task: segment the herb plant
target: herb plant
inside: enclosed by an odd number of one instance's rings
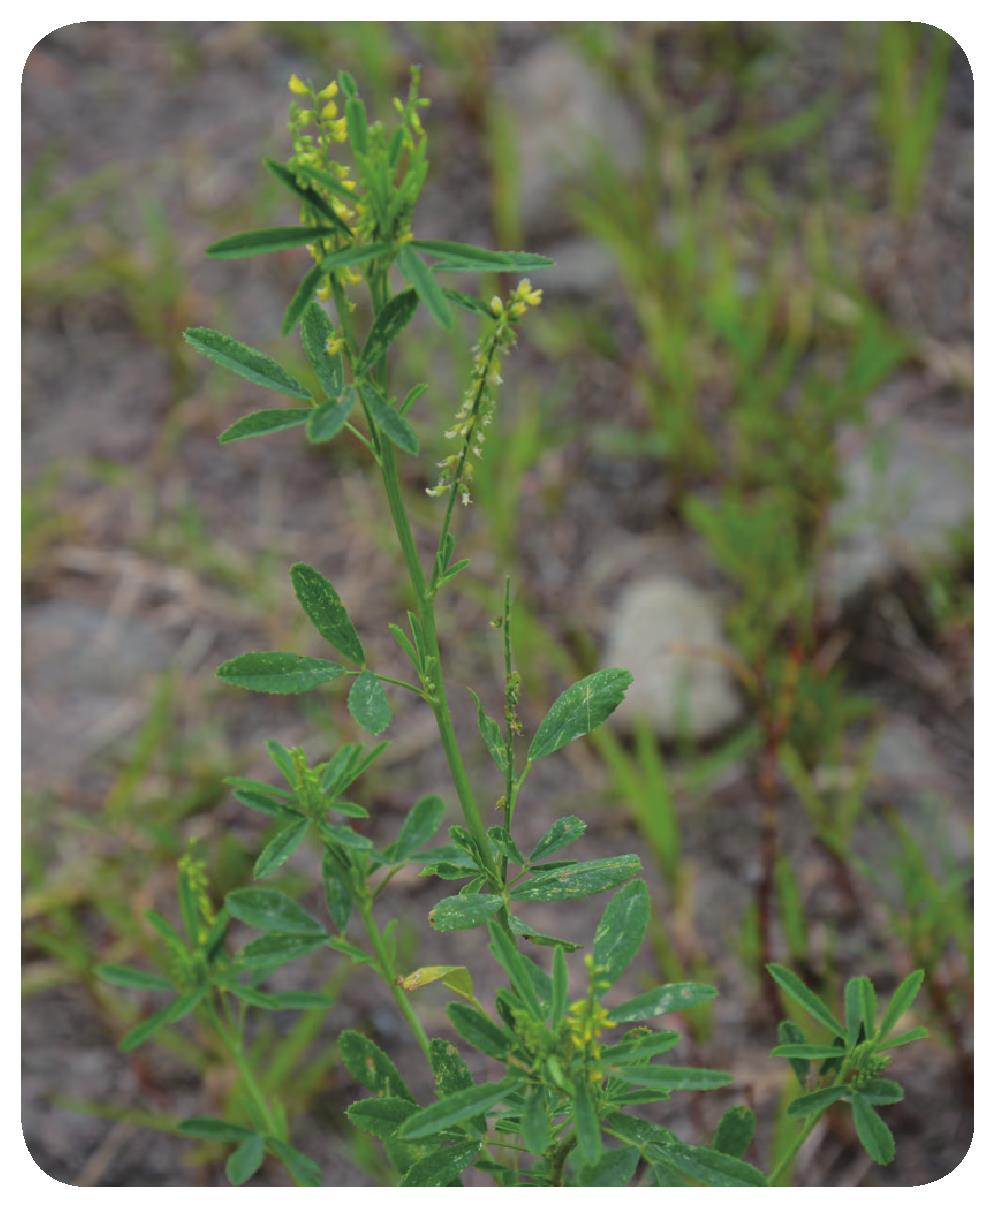
[[[239,1079],[233,1117],[192,1117],[178,1124],[182,1134],[230,1148],[225,1170],[233,1185],[250,1181],[269,1152],[301,1186],[320,1184],[320,1168],[293,1144],[280,1090],[260,1082],[251,1016],[258,1010],[325,1009],[326,993],[266,988],[276,968],[323,948],[376,974],[394,1000],[429,1063],[431,1084],[409,1085],[385,1052],[360,1031],[344,1031],[337,1040],[342,1063],[365,1093],[347,1112],[355,1128],[380,1140],[402,1186],[458,1185],[470,1167],[505,1185],[627,1185],[636,1177],[657,1185],[759,1186],[784,1180],[796,1153],[826,1108],[847,1104],[865,1151],[880,1164],[893,1160],[894,1138],[876,1109],[901,1099],[900,1086],[883,1076],[891,1049],[924,1035],[922,1029],[894,1032],[924,977],[918,970],[899,986],[880,1020],[868,978],[847,983],[843,1021],[787,967],[767,966],[786,999],[816,1022],[812,1033],[786,1020],[773,1054],[789,1060],[804,1091],[790,1106],[794,1136],[768,1176],[747,1159],[756,1119],[746,1106],[728,1107],[709,1142],[691,1144],[632,1110],[679,1092],[713,1091],[732,1083],[726,1071],[667,1062],[680,1033],[650,1023],[715,999],[713,985],[671,981],[615,1004],[611,995],[644,942],[652,908],[636,854],[586,861],[568,857],[587,826],[565,815],[532,847],[522,835],[517,804],[535,763],[601,726],[621,701],[633,677],[612,667],[580,679],[558,697],[533,733],[526,735],[520,716],[520,680],[512,650],[510,585],[504,582],[500,628],[505,678],[500,723],[473,692],[473,713],[484,745],[501,775],[501,795],[492,815],[480,809],[460,751],[443,679],[437,611],[440,593],[468,564],[456,554],[456,532],[496,404],[502,366],[525,314],[542,299],[524,275],[550,262],[525,252],[497,252],[412,235],[412,217],[428,170],[417,71],[391,125],[369,121],[353,78],[346,72],[320,90],[291,77],[293,158],[265,164],[299,203],[299,224],[237,235],[212,245],[209,255],[229,259],[306,246],[311,263],[282,320],[285,335],[296,327],[318,387],[312,389],[272,358],[208,327],[191,327],[185,338],[196,351],[294,405],[259,409],[224,430],[223,444],[298,427],[312,445],[359,445],[378,469],[412,593],[405,626],[390,625],[409,679],[375,672],[348,610],[328,578],[300,561],[290,571],[293,595],[329,650],[315,658],[274,650],[244,654],[218,667],[223,682],[261,694],[302,694],[328,684],[345,684],[348,712],[368,737],[384,734],[392,719],[390,690],[404,690],[431,708],[462,819],[438,842],[448,805],[436,794],[417,798],[392,843],[380,847],[359,830],[368,812],[347,795],[387,745],[341,744],[322,762],[272,740],[265,746],[285,785],[239,776],[227,779],[236,800],[274,822],[246,886],[231,890],[216,909],[201,860],[191,852],[178,865],[181,931],[156,911],[147,916],[163,945],[160,973],[107,964],[97,972],[107,983],[168,995],[171,1001],[127,1031],[121,1047],[128,1052],[190,1014],[208,1028]],[[444,509],[432,556],[423,557],[406,506],[398,468],[421,450],[411,416],[426,388],[393,389],[390,353],[420,306],[447,330],[460,312],[478,323],[471,375],[453,419],[441,427],[450,452],[438,460],[427,492]],[[465,965],[401,965],[393,925],[380,925],[386,886],[397,873],[418,865],[423,873],[460,886],[429,911],[434,930],[482,929],[501,978],[492,1013],[483,1008]],[[604,891],[613,893],[590,942],[585,996],[572,998],[567,962],[582,946],[532,928],[522,915],[527,902],[572,902]],[[303,843],[317,851],[325,922],[271,881]],[[459,997],[446,1007],[461,1047],[427,1033],[410,999],[414,991],[438,983]],[[444,283],[460,272],[520,277],[514,287],[484,301]],[[460,1047],[486,1054],[499,1067],[488,1081],[476,1083]],[[258,933],[236,950],[228,938],[235,926]],[[547,949],[548,971],[529,949]],[[347,145],[354,169],[338,162]]]

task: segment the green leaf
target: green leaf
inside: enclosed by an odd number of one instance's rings
[[[900,1084],[892,1080],[875,1077],[860,1085],[857,1092],[872,1105],[888,1105],[897,1103],[903,1099],[904,1091]]]
[[[449,306],[439,285],[428,266],[417,253],[412,244],[400,248],[396,256],[396,263],[404,278],[412,284],[425,307],[443,328],[450,330],[453,324],[453,317]]]
[[[622,1147],[617,1149],[606,1151],[597,1162],[582,1167],[577,1175],[577,1185],[582,1186],[611,1187],[625,1187],[635,1174],[640,1158],[639,1150],[634,1147]]]
[[[162,1026],[177,1022],[194,1009],[204,999],[208,988],[204,986],[178,997],[173,1002],[131,1028],[121,1039],[120,1048],[123,1052],[128,1052],[145,1042]]]
[[[601,1158],[603,1150],[598,1116],[590,1088],[584,1075],[576,1077],[574,1085],[573,1113],[578,1146],[584,1162],[589,1165],[598,1162]]]
[[[919,1026],[900,1034],[890,1038],[885,1041],[878,1047],[880,1052],[882,1052],[928,1037],[928,1031],[926,1027]]]
[[[762,1172],[751,1164],[724,1153],[701,1147],[680,1144],[669,1150],[664,1158],[681,1173],[707,1186],[720,1187],[767,1186],[766,1179]]]
[[[886,1165],[892,1162],[895,1156],[895,1143],[892,1133],[887,1125],[864,1096],[856,1092],[852,1096],[852,1106],[856,1132],[863,1147],[874,1162],[880,1165]]]
[[[329,824],[321,827],[321,835],[324,842],[330,847],[334,845],[342,849],[358,852],[363,851],[370,851],[373,847],[372,841],[368,838],[345,826]]]
[[[322,870],[327,909],[336,931],[345,931],[351,917],[353,906],[353,891],[350,879],[336,855],[327,848],[323,853]]]
[[[297,170],[298,177],[305,177],[325,187],[332,193],[339,195],[349,203],[357,205],[361,199],[342,182],[324,171],[312,166],[299,164]],[[344,232],[348,232],[344,226]]]
[[[438,981],[449,990],[476,1004],[471,974],[467,968],[457,965],[436,965],[422,967],[399,979],[399,985],[408,993]]]
[[[302,247],[342,232],[334,226],[287,226],[240,233],[213,243],[206,250],[207,257],[223,259],[241,258]]]
[[[273,968],[308,954],[324,944],[326,940],[324,932],[320,931],[309,934],[300,934],[278,931],[263,936],[252,941],[243,948],[239,954],[236,967],[242,970],[252,970],[256,971]]]
[[[327,256],[322,260],[319,266],[323,271],[328,272],[381,258],[392,253],[394,249],[389,243],[371,243],[360,246],[348,247]]]
[[[523,866],[525,862],[524,858],[510,834],[503,826],[492,826],[487,831],[488,840],[505,856],[507,860],[519,866]]]
[[[380,311],[372,326],[356,363],[357,372],[366,373],[385,354],[402,330],[407,326],[416,310],[419,300],[415,290],[408,290],[391,298]]]
[[[312,207],[315,211],[328,218],[333,224],[346,231],[347,227],[324,198],[312,188],[301,185],[298,181],[297,175],[286,167],[270,159],[266,159],[263,164],[282,184]]]
[[[399,836],[386,853],[390,863],[395,864],[408,861],[416,852],[423,845],[435,835],[443,822],[445,811],[444,801],[438,795],[427,795],[418,800],[411,809],[405,819]]]
[[[844,993],[845,1013],[847,1032],[847,1044],[852,1047],[858,1043],[860,1033],[863,1024],[865,1039],[870,1039],[873,1034],[875,1001],[875,994],[870,980],[866,977],[854,977],[847,982]]]
[[[500,1060],[506,1057],[512,1046],[512,1040],[506,1031],[496,1024],[482,1011],[460,1004],[452,1002],[447,1005],[447,1013],[451,1022],[462,1037],[471,1045],[482,1052]]]
[[[479,314],[490,318],[494,318],[491,307],[481,300],[451,288],[442,287],[442,294],[449,301],[470,313]]]
[[[528,761],[535,761],[565,746],[574,740],[598,728],[621,702],[633,676],[622,668],[607,668],[583,678],[571,686],[556,700],[537,730],[529,748]]]
[[[375,959],[362,949],[348,940],[336,937],[327,940],[327,945],[337,951],[347,956],[355,964],[364,964],[374,968],[376,972],[380,972],[379,968]]]
[[[642,1087],[660,1089],[664,1091],[702,1091],[718,1089],[732,1083],[732,1076],[728,1073],[707,1068],[665,1066],[661,1065],[641,1066],[618,1066],[613,1067],[613,1074],[628,1082]]]
[[[475,691],[470,689],[470,693],[476,708],[478,725],[481,737],[492,759],[499,770],[504,774],[507,770],[507,755],[503,733],[497,722],[483,711],[479,696]]]
[[[357,723],[365,730],[376,735],[384,731],[389,725],[391,718],[391,710],[383,686],[374,674],[368,671],[362,671],[355,680],[349,691],[347,702],[348,710]]]
[[[409,454],[416,455],[419,451],[419,440],[412,427],[371,383],[363,382],[358,385],[358,392],[376,427],[400,449]]]
[[[845,1028],[832,1013],[824,1001],[816,995],[790,970],[781,964],[772,963],[767,965],[767,970],[779,987],[806,1011],[837,1036],[845,1038]]]
[[[131,967],[113,964],[102,964],[95,967],[94,973],[99,979],[115,986],[150,991],[174,990],[173,984],[165,978]]]
[[[272,1136],[266,1138],[266,1145],[273,1155],[280,1159],[292,1176],[298,1185],[320,1187],[322,1177],[321,1170],[315,1161],[286,1142]]]
[[[320,573],[305,563],[297,563],[289,570],[294,591],[299,603],[315,628],[326,641],[342,654],[360,667],[365,665],[365,654],[353,623],[333,585]]]
[[[544,1083],[529,1083],[526,1088],[520,1127],[522,1137],[529,1151],[538,1155],[544,1154],[552,1141],[551,1122],[547,1107],[547,1089]]]
[[[489,938],[492,954],[508,975],[509,980],[523,1003],[533,1015],[543,1014],[533,974],[534,963],[520,953],[511,940],[495,923],[489,927]]]
[[[535,929],[518,917],[512,914],[508,916],[508,922],[512,931],[534,945],[557,948],[567,952],[574,952],[583,946],[564,939],[546,934]]]
[[[314,264],[301,281],[285,310],[281,325],[281,334],[287,335],[299,321],[310,302],[314,300],[315,294],[325,274],[321,264]]]
[[[879,1027],[879,1037],[883,1038],[887,1036],[901,1016],[907,1011],[914,1001],[924,980],[924,971],[919,969],[909,974],[897,988],[890,1001]]]
[[[811,1092],[795,1098],[788,1106],[787,1113],[792,1116],[807,1116],[820,1113],[834,1103],[847,1098],[850,1090],[844,1085],[836,1085]]]
[[[442,1098],[454,1095],[473,1087],[472,1075],[455,1046],[441,1038],[432,1038],[430,1044],[430,1062],[437,1095]]]
[[[593,950],[592,980],[599,994],[603,994],[620,978],[635,956],[644,939],[651,910],[650,898],[644,880],[633,880],[618,892],[608,904],[596,929]]]
[[[515,1088],[515,1080],[509,1076],[499,1081],[477,1085],[452,1094],[421,1110],[404,1122],[397,1133],[398,1138],[412,1141],[431,1136],[470,1118],[484,1115]]]
[[[551,985],[551,1024],[554,1029],[558,1028],[561,1024],[567,1008],[569,980],[564,950],[559,946],[554,949],[552,964]]]
[[[276,740],[271,739],[266,741],[265,747],[271,759],[290,786],[294,787],[298,784],[299,778],[298,770],[291,753],[288,749]]]
[[[405,416],[410,410],[414,403],[426,392],[428,388],[427,384],[415,384],[405,395],[399,407],[399,412],[401,416]]]
[[[345,674],[346,669],[330,660],[302,656],[285,652],[251,652],[221,663],[216,672],[218,678],[237,687],[257,692],[281,695],[293,695],[310,691]]]
[[[786,1044],[778,1046],[771,1050],[771,1055],[806,1061],[811,1061],[835,1058],[842,1048],[823,1044],[805,1044]]]
[[[359,159],[366,158],[368,147],[368,134],[365,109],[359,97],[353,96],[346,101],[345,114],[351,147]]]
[[[258,386],[297,398],[312,402],[314,397],[298,380],[272,359],[264,354],[212,329],[204,327],[188,328],[184,333],[185,340],[200,353]]]
[[[292,898],[277,890],[265,888],[241,888],[228,893],[225,898],[225,906],[232,916],[255,928],[269,932],[312,935],[323,932],[323,926]]]
[[[515,900],[532,901],[558,901],[581,897],[604,891],[626,880],[640,870],[640,859],[635,855],[626,855],[574,864],[553,871],[537,873],[532,877],[516,885],[510,894]]]
[[[284,991],[264,992],[238,984],[231,984],[228,989],[237,997],[252,1006],[271,1011],[328,1009],[333,1001],[326,995],[308,991]]]
[[[370,1091],[384,1097],[396,1097],[412,1102],[414,1099],[394,1063],[374,1042],[355,1030],[345,1030],[338,1039],[337,1043],[341,1057],[348,1071],[357,1082]]]
[[[229,1182],[236,1187],[247,1183],[258,1170],[264,1157],[264,1143],[260,1135],[251,1135],[240,1143],[227,1160],[225,1169]]]
[[[326,310],[316,301],[307,304],[301,323],[301,340],[306,355],[326,394],[335,397],[341,395],[344,385],[342,357],[338,354],[330,355],[327,349],[329,339],[336,334]]]
[[[436,931],[448,931],[476,927],[488,921],[503,906],[503,899],[500,895],[471,894],[447,897],[438,902],[430,912],[427,919]]]
[[[256,1137],[255,1132],[248,1128],[210,1117],[197,1116],[183,1120],[177,1125],[177,1130],[188,1137],[223,1142],[241,1142],[250,1137]]]
[[[369,1098],[353,1103],[347,1110],[348,1116],[359,1129],[383,1141],[393,1137],[400,1126],[409,1118],[419,1112],[419,1107],[411,1101],[399,1098]]]
[[[223,444],[254,437],[263,436],[301,425],[312,417],[312,409],[268,409],[253,412],[235,422],[219,435],[218,441]]]
[[[321,444],[330,440],[338,434],[349,418],[353,407],[353,393],[348,390],[338,398],[330,398],[318,405],[309,415],[306,422],[306,439],[313,444]]]
[[[253,879],[260,879],[271,873],[287,861],[300,844],[309,828],[309,822],[304,818],[289,825],[278,833],[269,841],[260,854],[253,868]]]
[[[435,266],[440,271],[464,271],[517,272],[553,266],[553,260],[532,253],[508,251],[492,251],[460,243],[437,241],[414,240],[412,246],[427,253],[442,257]]]
[[[554,822],[547,832],[536,845],[529,857],[529,862],[534,862],[544,858],[578,839],[586,832],[587,824],[575,816],[566,816]]]
[[[648,1062],[653,1058],[674,1048],[679,1043],[680,1035],[675,1029],[663,1032],[652,1032],[636,1035],[630,1034],[617,1044],[603,1047],[601,1056],[604,1063],[615,1066],[622,1065],[637,1065]]]
[[[402,1187],[420,1187],[447,1186],[454,1182],[464,1170],[476,1160],[482,1148],[481,1142],[474,1141],[454,1144],[442,1148],[420,1159],[408,1169],[400,1183]]]
[[[282,803],[257,790],[251,790],[241,787],[233,791],[234,797],[237,801],[254,810],[282,819],[300,818],[302,813],[288,803]],[[294,796],[287,796],[293,801]]]
[[[804,1044],[806,1039],[802,1029],[791,1021],[785,1020],[778,1025],[778,1038],[779,1044]],[[810,1068],[810,1064],[802,1060],[790,1060],[790,1065],[800,1086],[804,1087]]]
[[[733,1157],[740,1157],[754,1139],[756,1123],[754,1112],[746,1106],[734,1106],[725,1111],[718,1123],[711,1145],[714,1150]]]

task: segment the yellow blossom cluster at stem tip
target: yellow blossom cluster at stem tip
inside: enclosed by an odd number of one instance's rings
[[[296,172],[299,167],[322,172],[339,181],[347,192],[353,192],[358,184],[350,178],[350,167],[337,162],[333,156],[336,146],[344,144],[348,137],[346,115],[340,115],[336,98],[340,88],[334,79],[318,91],[295,74],[291,74],[287,86],[296,100],[292,102],[290,123],[293,151],[290,168]],[[364,223],[365,204],[362,199],[355,207],[344,194],[330,191],[316,180],[310,183],[313,189],[325,198],[338,216],[348,227],[355,239],[360,234]],[[334,238],[321,240],[309,245],[308,249],[315,261],[319,262],[338,248],[338,241]],[[353,267],[338,269],[334,274],[342,284],[353,285],[360,282],[362,276]],[[318,299],[325,301],[330,295],[329,285],[323,284],[317,291]],[[309,223],[311,219],[303,206],[301,212],[302,222]]]
[[[511,324],[523,315],[530,306],[538,306],[542,299],[542,289],[533,289],[528,278],[523,278],[509,296],[506,304],[497,294],[491,299],[490,308],[495,321],[493,329],[473,348],[475,359],[461,407],[455,415],[455,423],[443,433],[447,440],[459,440],[459,448],[440,460],[437,466],[442,474],[435,485],[426,489],[427,495],[436,498],[456,487],[463,506],[468,506],[472,501],[470,483],[474,474],[473,459],[481,457],[487,429],[492,421],[496,403],[496,388],[502,384],[501,360],[516,344],[516,336]]]

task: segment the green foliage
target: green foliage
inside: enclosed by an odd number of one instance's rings
[[[385,849],[345,822],[367,820],[368,810],[345,794],[384,749],[346,743],[312,764],[304,749],[269,741],[266,749],[284,784],[243,777],[227,779],[237,800],[270,820],[252,870],[253,880],[279,876],[295,850],[312,848],[316,863],[304,906],[285,887],[229,886],[217,911],[201,862],[193,853],[179,863],[179,905],[184,933],[152,914],[168,974],[104,966],[98,975],[112,986],[174,992],[174,1000],[127,1031],[122,1048],[131,1049],[193,1012],[234,1066],[240,1086],[229,1105],[242,1120],[191,1118],[179,1130],[201,1142],[232,1144],[225,1173],[236,1186],[253,1178],[266,1154],[281,1162],[297,1185],[319,1185],[322,1170],[289,1141],[282,1061],[265,1077],[261,1045],[250,1040],[245,1012],[302,1011],[301,1024],[320,1023],[332,999],[331,992],[269,990],[265,979],[284,963],[319,952],[381,981],[427,1060],[434,1090],[413,1091],[394,1062],[369,1036],[348,1029],[335,1045],[347,1074],[369,1094],[348,1109],[350,1123],[382,1146],[391,1172],[402,1186],[453,1186],[473,1166],[507,1185],[625,1186],[639,1176],[659,1185],[759,1186],[768,1180],[741,1156],[753,1141],[753,1115],[738,1105],[724,1114],[710,1146],[692,1145],[630,1110],[680,1092],[717,1091],[733,1083],[728,1071],[658,1061],[677,1047],[679,1031],[640,1023],[712,1002],[718,991],[705,983],[669,981],[607,1008],[602,1000],[625,981],[648,930],[652,903],[634,853],[587,861],[554,859],[586,832],[580,817],[563,816],[528,850],[519,815],[519,797],[537,761],[600,729],[622,700],[633,677],[615,667],[579,679],[556,698],[522,753],[521,680],[515,667],[509,584],[504,596],[502,726],[473,695],[481,738],[503,780],[499,822],[489,828],[458,748],[442,667],[438,614],[440,590],[467,562],[455,559],[457,521],[467,503],[501,364],[527,311],[542,298],[526,279],[485,303],[440,282],[455,273],[519,274],[550,263],[527,252],[497,252],[412,236],[413,213],[428,170],[417,72],[390,122],[371,121],[353,78],[343,72],[321,90],[292,76],[292,160],[265,164],[298,204],[300,226],[241,234],[213,245],[212,255],[230,259],[307,245],[311,264],[283,318],[283,333],[300,321],[303,351],[323,394],[318,398],[268,356],[208,328],[190,328],[185,338],[198,352],[253,383],[310,403],[310,408],[256,413],[226,431],[223,442],[305,423],[308,441],[356,442],[377,469],[410,586],[409,631],[391,626],[411,679],[378,674],[334,586],[305,562],[290,570],[295,597],[317,632],[350,665],[284,652],[252,652],[221,664],[219,679],[254,692],[294,696],[352,675],[346,709],[364,733],[381,735],[390,724],[389,685],[431,708],[461,816],[442,845],[433,845],[447,808],[438,795],[417,799]],[[813,1063],[828,1083],[804,1084],[812,1123],[829,1104],[852,1103],[858,1135],[874,1159],[892,1159],[892,1138],[874,1109],[899,1098],[900,1087],[881,1077],[889,1048],[915,1034],[892,1035],[920,983],[903,983],[875,1033],[875,996],[866,978],[855,979],[845,994],[845,1023],[789,969],[770,964],[769,972],[788,997],[830,1032],[832,1046],[788,1029],[777,1050],[806,1078]],[[419,552],[398,466],[419,455],[421,435],[405,417],[424,388],[393,394],[391,369],[420,304],[446,330],[458,306],[478,330],[473,369],[448,437],[455,441],[431,495],[445,498],[438,543],[425,560]],[[409,948],[393,920],[381,928],[376,917],[386,885],[403,869],[459,884],[429,911],[434,931],[482,929],[499,972],[493,1018],[474,993],[474,974],[463,964],[408,966]],[[772,627],[802,606],[792,574],[798,529],[772,506],[763,515],[739,499],[718,509],[696,509],[718,555],[741,573],[748,547],[762,549],[776,603]],[[567,959],[580,945],[534,929],[518,913],[526,903],[573,901],[614,890],[595,932],[583,997],[573,997]],[[477,1083],[462,1053],[441,1037],[430,1038],[412,1000],[415,991],[437,984],[463,997],[445,1010],[463,1042],[500,1066]],[[730,304],[720,300],[717,319],[728,347],[739,347]],[[227,944],[232,919],[261,933],[234,953]],[[521,948],[552,948],[550,974]],[[332,157],[346,135],[351,168]]]

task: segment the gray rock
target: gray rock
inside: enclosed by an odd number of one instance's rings
[[[602,297],[608,300],[617,299],[623,294],[622,279],[617,265],[610,251],[594,239],[586,237],[575,237],[544,246],[541,253],[554,260],[554,267],[537,271],[534,283],[550,294],[554,293],[595,299]]]
[[[585,177],[594,149],[602,148],[620,172],[630,174],[640,167],[644,151],[641,129],[632,111],[595,69],[564,43],[552,40],[541,45],[509,71],[501,84],[502,99],[512,111],[517,147],[521,211],[525,227],[533,234],[555,228],[569,218],[563,202],[563,190]]]
[[[731,653],[722,633],[720,606],[711,594],[684,580],[660,577],[641,580],[627,587],[613,616],[604,652],[605,666],[622,666],[631,671],[636,679],[612,719],[617,727],[629,730],[637,718],[646,718],[662,738],[684,735],[703,740],[723,731],[739,720],[744,708],[726,666],[716,656]]]
[[[899,571],[921,572],[925,567],[950,555],[953,532],[967,523],[973,510],[972,431],[930,421],[903,421],[880,430],[877,447],[864,445],[844,463],[845,495],[832,511],[831,523],[839,542],[829,560],[826,573],[826,592],[838,604],[846,603],[868,588],[887,584]]]

